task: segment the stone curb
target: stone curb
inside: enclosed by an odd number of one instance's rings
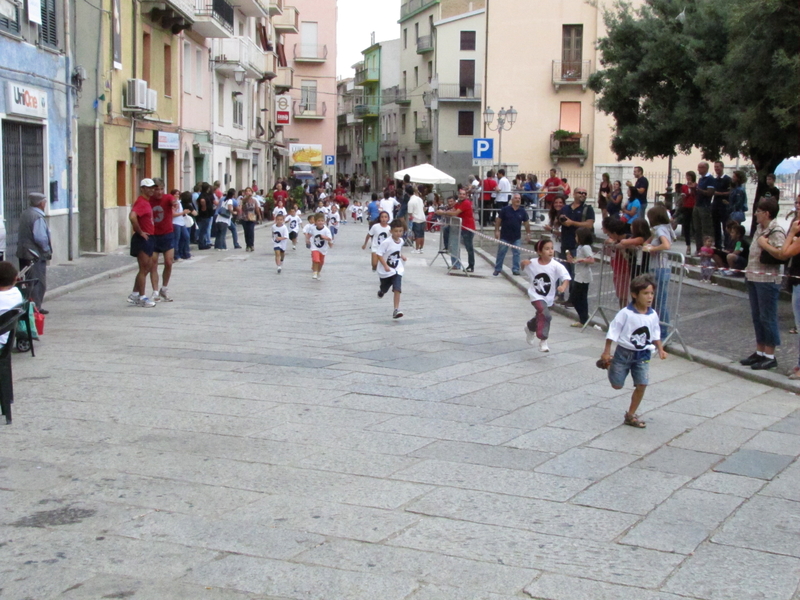
[[[710,352],[687,346],[689,352],[688,356],[679,345],[669,344],[668,351],[672,354],[726,372],[736,375],[744,379],[795,393],[800,392],[800,384],[796,384],[785,376],[775,372],[754,371],[728,359]],[[524,282],[520,280],[512,274],[509,268],[504,265],[501,274],[507,280],[527,295],[527,287]],[[555,304],[550,310],[573,320],[578,320],[575,312]],[[494,267],[494,257],[481,248],[475,248],[475,252]]]
[[[126,273],[134,271],[138,269],[138,265],[132,257],[133,263],[124,267],[120,267],[107,271],[82,279],[60,286],[51,290],[47,290],[46,296],[48,301],[56,299],[104,280],[119,276]]]

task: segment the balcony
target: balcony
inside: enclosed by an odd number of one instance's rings
[[[336,150],[336,154],[340,156],[343,155],[350,155],[351,151],[348,145],[344,144],[344,145],[339,144],[341,145],[337,145]]]
[[[238,9],[248,17],[260,18],[269,16],[270,9],[267,0],[236,0]]]
[[[398,145],[398,140],[396,134],[391,134],[382,138],[380,142],[380,146],[385,147],[392,147]]]
[[[381,95],[381,103],[384,105],[392,103],[403,104],[411,101],[407,97],[407,93],[405,89],[402,89],[397,86],[383,89]]]
[[[276,78],[272,80],[273,85],[276,89],[276,91],[284,91],[293,88],[293,76],[294,70],[290,67],[280,67],[279,65]]]
[[[438,99],[443,102],[480,102],[482,98],[482,89],[481,84],[475,84],[471,87],[463,86],[459,84],[439,84],[438,91]]]
[[[293,116],[295,119],[320,120],[326,116],[327,110],[327,106],[325,102],[321,102],[306,103],[295,101],[293,104]]]
[[[421,36],[417,39],[416,48],[417,54],[422,54],[434,51],[433,36],[431,33],[431,35]]]
[[[408,0],[401,4],[401,12],[400,21],[406,20],[415,14],[435,4],[439,4],[439,0]]]
[[[555,132],[550,135],[550,154],[553,165],[557,165],[560,159],[575,159],[579,161],[581,166],[583,166],[588,156],[589,138],[588,134],[564,132]]]
[[[295,34],[299,32],[299,13],[296,7],[290,6],[285,6],[281,15],[274,17],[272,22],[276,32],[284,34]]]
[[[269,0],[269,16],[272,17],[277,15],[281,15],[283,12],[284,4],[284,0]]]
[[[424,145],[431,144],[433,140],[433,134],[431,129],[426,127],[421,128],[417,128],[415,131],[415,142],[420,145]]]
[[[229,38],[233,36],[234,13],[234,7],[225,0],[196,0],[195,7],[195,21],[191,29],[196,33],[207,38]]]
[[[361,119],[378,118],[380,114],[380,109],[379,98],[376,96],[368,96],[363,99],[363,103],[356,105],[354,109],[354,115],[356,119]]]
[[[379,82],[380,77],[380,73],[378,68],[362,68],[356,72],[355,79],[355,85],[359,86],[368,83],[375,83]]]
[[[162,26],[166,29],[170,29],[174,25],[179,24],[180,19],[187,25],[192,25],[195,21],[195,7],[192,0],[142,0],[143,13],[149,10],[152,21],[161,21]]]
[[[266,75],[273,79],[277,75],[279,64],[278,58],[276,52],[265,52],[266,65],[265,74]]]
[[[347,120],[348,114],[346,113],[341,113],[337,115],[337,126],[341,127],[345,127],[347,124]]]
[[[318,63],[322,63],[326,61],[328,52],[327,45],[307,44],[294,44],[294,62]]]
[[[432,104],[435,94],[431,91],[423,92],[423,104],[426,109],[432,108]]]
[[[586,91],[589,77],[591,73],[591,61],[577,61],[573,62],[557,61],[553,61],[552,66],[552,83],[557,93],[561,86],[570,85],[580,85],[583,91]]]
[[[213,65],[218,72],[231,76],[238,70],[244,69],[244,77],[251,79],[260,79],[269,68],[268,55],[247,38],[236,37],[238,38],[216,40],[213,47],[214,53]]]

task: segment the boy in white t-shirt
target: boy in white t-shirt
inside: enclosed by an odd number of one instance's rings
[[[302,231],[304,235],[305,239],[306,248],[311,249],[311,237],[312,233],[315,228],[315,218],[316,214],[313,213],[307,216],[308,223],[304,226]]]
[[[629,408],[624,417],[624,424],[638,428],[643,428],[647,425],[636,414],[649,382],[649,365],[652,349],[656,349],[660,359],[666,359],[667,355],[661,343],[659,317],[652,307],[655,294],[655,285],[650,275],[640,275],[632,280],[630,286],[632,301],[629,305],[618,312],[610,325],[606,338],[605,347],[597,366],[608,370],[609,381],[614,389],[622,389],[628,374],[632,375],[634,387]],[[616,341],[617,347],[612,359],[611,346]]]
[[[302,219],[296,208],[290,208],[289,215],[286,219],[286,225],[289,231],[289,239],[292,243],[293,250],[296,250],[296,244],[302,223]]]
[[[401,253],[404,243],[403,236],[405,232],[404,220],[396,219],[390,223],[391,236],[381,242],[377,249],[376,253],[379,262],[377,270],[380,280],[380,286],[377,294],[378,298],[382,298],[391,286],[394,294],[394,305],[393,318],[397,319],[404,316],[399,307],[402,288],[402,276],[404,272],[404,262],[407,258]]]
[[[312,279],[318,280],[321,276],[321,270],[324,264],[328,249],[332,246],[333,241],[330,230],[325,225],[325,214],[319,213],[314,216],[315,222],[313,228],[307,238],[309,239],[312,252]]]
[[[337,204],[333,203],[330,208],[330,212],[327,216],[327,226],[331,232],[331,236],[334,240],[338,232],[338,228],[340,220],[339,210]]]
[[[277,268],[277,272],[280,274],[282,269],[282,265],[285,255],[285,251],[287,247],[287,241],[289,238],[289,233],[288,229],[284,223],[284,215],[280,213],[276,215],[275,222],[272,226],[272,234],[275,256],[275,260]]]

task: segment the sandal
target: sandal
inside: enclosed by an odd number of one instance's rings
[[[789,334],[798,334],[798,330],[797,327],[794,327],[789,330]]]
[[[637,428],[646,428],[646,423],[638,418],[636,415],[630,415],[626,412],[624,419],[624,424],[630,426]]]

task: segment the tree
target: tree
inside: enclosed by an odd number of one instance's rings
[[[603,14],[608,34],[598,42],[603,69],[591,76],[589,85],[598,95],[597,108],[616,120],[612,148],[619,159],[641,156],[647,158],[671,156],[698,147],[708,160],[741,154],[752,161],[762,181],[783,159],[800,153],[800,75],[800,9],[796,0],[648,0],[638,9],[623,1]]]

